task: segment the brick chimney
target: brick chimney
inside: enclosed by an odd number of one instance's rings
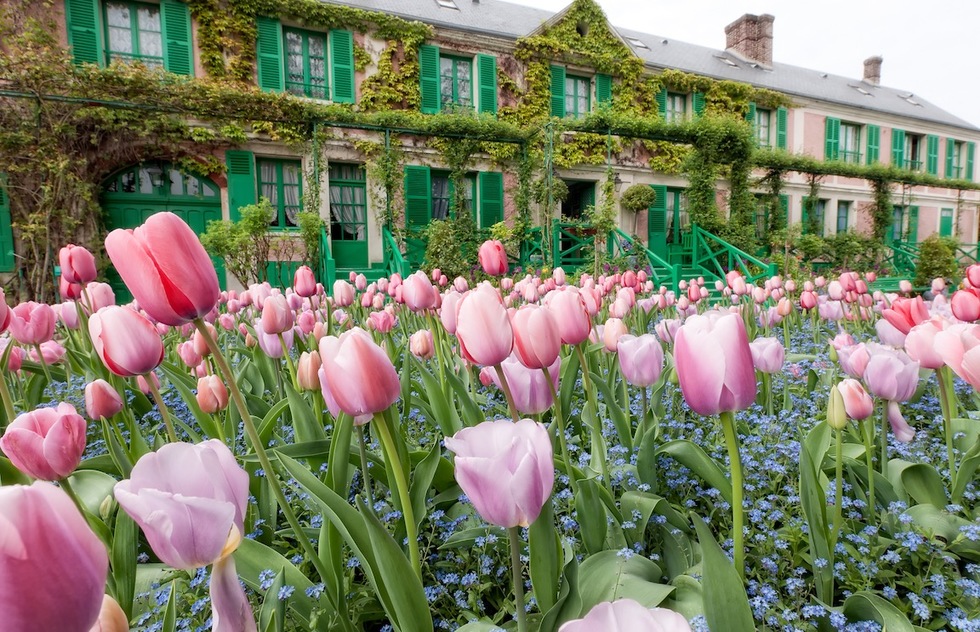
[[[726,39],[726,49],[737,54],[746,59],[757,62],[766,66],[771,66],[773,59],[773,28],[774,16],[767,14],[760,15],[746,14],[725,27]]]
[[[881,68],[883,60],[882,56],[874,56],[864,60],[864,67],[863,82],[876,86],[880,84],[881,74]]]

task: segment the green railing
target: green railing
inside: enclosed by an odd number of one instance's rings
[[[571,224],[557,222],[553,223],[552,237],[553,267],[559,267],[577,268],[585,263],[594,244],[594,230],[591,226],[583,224]]]
[[[889,245],[891,252],[888,260],[892,267],[892,276],[909,277],[914,276],[919,255],[919,249],[917,245],[905,242],[895,241]]]
[[[386,225],[382,230],[384,253],[384,269],[388,277],[396,273],[405,278],[411,273],[411,266],[402,253],[396,240],[389,228]]]
[[[336,279],[336,264],[331,253],[325,227],[321,226],[320,230],[319,245],[319,260],[317,264],[315,272],[317,279],[321,282],[328,293],[332,291],[333,286]]]
[[[964,266],[975,264],[980,258],[980,244],[960,244],[956,249],[954,254],[959,265]]]
[[[703,272],[705,276],[723,280],[729,271],[736,270],[745,278],[746,282],[755,282],[775,275],[777,271],[776,264],[766,262],[753,256],[709,232],[704,230],[695,224],[692,228],[692,261],[693,267]]]
[[[539,227],[534,227],[529,230],[525,239],[520,243],[519,266],[523,268],[535,268],[545,266],[544,251],[543,229]]]
[[[645,258],[651,272],[650,279],[657,285],[661,285],[676,290],[680,280],[680,265],[672,265],[618,228],[610,232],[607,241],[607,252],[610,258],[634,255],[640,258]]]

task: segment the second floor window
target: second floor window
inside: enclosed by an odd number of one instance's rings
[[[771,110],[763,109],[756,109],[755,130],[757,140],[760,147],[767,148],[772,146],[770,135],[771,123]]]
[[[105,21],[107,32],[108,61],[139,61],[151,67],[164,67],[164,57],[160,6],[133,2],[106,2],[105,7]]]
[[[269,200],[274,209],[274,213],[270,220],[270,228],[277,229],[297,228],[297,215],[302,209],[301,162],[293,160],[258,160],[259,176],[259,195]]]
[[[677,93],[668,93],[667,97],[666,116],[665,118],[666,122],[682,122],[686,116],[686,95]]]
[[[840,135],[839,158],[843,161],[860,165],[862,156],[860,151],[861,131],[858,125],[847,123],[841,123],[840,130]]]
[[[964,143],[957,141],[953,141],[952,159],[950,169],[950,173],[947,174],[947,177],[956,178],[960,178],[964,177],[963,170],[963,165]]]
[[[582,117],[590,111],[591,91],[591,79],[583,77],[567,75],[565,79],[565,115],[574,118]]]
[[[905,149],[904,153],[905,163],[905,169],[918,171],[922,168],[921,152],[922,139],[921,135],[905,133]]]
[[[458,57],[440,56],[440,95],[441,109],[446,110],[455,107],[472,107],[473,103],[472,92],[472,60]]]
[[[327,64],[327,39],[325,34],[284,28],[286,70],[285,85],[287,91],[295,95],[319,99],[328,99]]]

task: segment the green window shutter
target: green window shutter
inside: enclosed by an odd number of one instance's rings
[[[704,93],[698,92],[694,92],[692,97],[693,111],[695,116],[699,116],[702,115],[705,109],[705,97]]]
[[[668,196],[667,187],[664,185],[650,185],[655,193],[655,199],[653,204],[648,210],[648,247],[656,252],[663,252],[666,248],[667,206]]]
[[[355,90],[353,40],[353,35],[351,31],[343,30],[331,30],[329,34],[330,42],[330,53],[332,101],[336,103],[355,103]]]
[[[947,237],[952,236],[953,228],[953,209],[949,208],[941,208],[940,227],[940,236]]]
[[[868,165],[873,164],[879,160],[880,146],[880,127],[876,125],[867,125],[867,142],[866,161]]]
[[[790,200],[788,195],[784,194],[779,196],[779,200],[780,206],[782,212],[781,223],[778,228],[784,228],[788,225]]]
[[[477,57],[477,71],[479,102],[479,112],[497,114],[497,109],[498,88],[497,85],[497,68],[496,57],[491,55],[479,54]]]
[[[226,156],[229,208],[229,217],[233,222],[240,219],[239,209],[244,206],[256,203],[256,183],[253,152],[238,150],[227,150]]]
[[[421,106],[422,113],[431,114],[439,113],[441,108],[440,97],[440,81],[439,72],[440,68],[439,53],[439,47],[425,44],[419,47]]]
[[[405,165],[404,190],[406,229],[424,229],[429,223],[431,219],[432,204],[431,193],[431,173],[429,167],[423,166]]]
[[[499,172],[480,172],[479,177],[480,228],[488,228],[503,220],[504,210],[504,193],[503,174]]]
[[[777,127],[776,136],[778,149],[787,149],[788,142],[787,140],[788,112],[787,108],[781,106],[777,110]]]
[[[748,105],[748,109],[746,115],[746,119],[754,128],[756,124],[756,118],[757,106],[755,102],[750,102]]]
[[[12,229],[10,201],[6,189],[6,179],[3,174],[0,174],[0,272],[12,272],[15,268],[14,243]]]
[[[892,129],[892,164],[899,168],[905,168],[905,134],[904,130],[898,129]]]
[[[837,160],[839,156],[840,120],[836,118],[827,117],[825,124],[825,160]]]
[[[918,220],[919,206],[910,206],[909,209],[908,232],[908,241],[911,243],[918,243]]]
[[[809,196],[805,196],[802,198],[801,211],[801,234],[808,234],[808,221],[809,217],[808,208],[810,200]]]
[[[76,64],[87,63],[102,64],[102,31],[99,17],[100,13],[98,0],[65,0],[68,41],[72,51],[73,58]]]
[[[282,29],[278,20],[271,18],[260,16],[257,19],[257,53],[258,83],[260,88],[265,91],[283,92],[284,88],[283,53]]]
[[[951,138],[946,138],[946,149],[945,174],[945,178],[953,178],[953,173],[955,162],[955,139]]]
[[[667,95],[667,89],[663,89],[656,94],[656,100],[658,107],[659,113],[662,119],[666,119]]]
[[[551,65],[551,116],[562,118],[565,116],[565,86],[566,72],[564,67]]]
[[[930,175],[938,175],[939,153],[939,137],[935,135],[929,135],[927,138],[927,159],[926,163],[927,171]]]
[[[164,0],[161,4],[161,9],[165,67],[170,73],[189,76],[194,76],[193,58],[191,39],[191,21],[189,9],[186,4],[172,0]]]
[[[967,154],[965,172],[962,177],[968,181],[973,181],[975,149],[975,142],[967,142]]]
[[[610,104],[612,100],[612,78],[609,74],[596,74],[596,96],[597,104],[601,106]]]

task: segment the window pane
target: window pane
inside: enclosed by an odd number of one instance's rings
[[[183,195],[184,191],[183,178],[182,174],[178,171],[174,169],[170,169],[168,174],[170,182],[170,195]]]
[[[106,4],[107,10],[107,18],[109,26],[123,27],[129,30],[131,27],[131,18],[128,5],[119,3],[111,2]]]
[[[162,58],[163,54],[161,35],[156,32],[141,32],[140,37],[140,55],[147,57],[153,57]]]
[[[143,31],[161,32],[161,28],[159,8],[155,7],[145,7],[138,7],[137,15],[138,19],[138,28]]]
[[[124,29],[116,27],[110,27],[109,32],[109,47],[111,53],[131,54],[133,52],[132,39],[132,33],[128,28]]]
[[[440,83],[441,101],[442,105],[448,105],[453,103],[454,97],[454,91],[453,60],[448,58],[440,58]]]

